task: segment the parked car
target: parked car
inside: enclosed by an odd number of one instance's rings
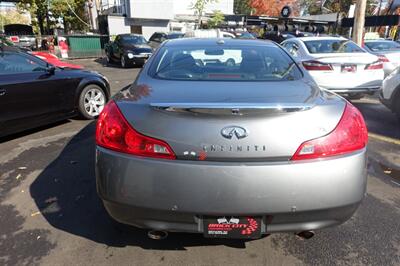
[[[31,51],[31,49],[30,48],[22,47],[15,45],[15,43],[10,40],[5,36],[3,35],[2,37],[0,34],[0,46],[7,47],[13,47],[26,52]]]
[[[160,44],[166,40],[182,38],[184,37],[184,33],[180,32],[168,32],[170,33],[164,32],[156,32],[154,33],[153,33],[149,40],[149,43],[148,43],[153,49],[157,49],[160,45]]]
[[[366,40],[364,43],[364,49],[373,54],[379,57],[383,65],[385,75],[389,75],[393,70],[400,66],[400,44],[394,41],[388,40]]]
[[[184,37],[187,38],[236,38],[236,36],[232,33],[220,30],[221,29],[199,29],[197,30],[189,31],[185,33]]]
[[[362,200],[366,190],[366,160],[367,130],[362,115],[351,103],[331,92],[320,89],[308,73],[302,68],[277,44],[258,40],[188,39],[166,41],[149,60],[132,85],[118,92],[104,109],[97,122],[96,137],[96,171],[98,192],[109,214],[119,222],[153,230],[148,233],[152,237],[162,237],[169,231],[204,233],[205,237],[257,238],[264,234],[275,232],[289,231],[311,236],[313,230],[341,224],[350,218]],[[235,51],[243,57],[234,67],[217,63],[201,65],[196,62],[195,54],[223,55]]]
[[[33,30],[32,26],[28,25],[20,24],[7,24],[9,25],[4,25],[4,34],[16,45],[24,49],[27,49],[31,50],[35,48],[36,46],[36,39]]]
[[[32,128],[48,124],[78,115],[87,119],[92,119],[98,116],[110,96],[109,84],[106,78],[97,73],[87,71],[58,68],[30,54],[12,49],[0,49],[0,137]]]
[[[295,38],[284,41],[282,45],[311,75],[320,87],[326,89],[342,94],[354,99],[363,97],[364,94],[371,94],[380,90],[384,76],[383,65],[377,56],[370,54],[353,42],[347,39],[339,37],[304,37],[300,38]]]
[[[37,51],[33,51],[35,52],[31,52],[31,54],[36,56],[49,63],[56,67],[63,68],[79,69],[83,69],[83,66],[66,62],[59,59],[56,55],[47,52]]]
[[[106,58],[109,63],[118,62],[122,65],[120,66],[124,68],[134,65],[138,65],[140,66],[144,64],[152,54],[153,50],[147,43],[146,39],[142,35],[134,34],[121,34],[117,35],[114,41],[106,44],[105,48]]]
[[[228,32],[235,35],[235,38],[242,39],[256,39],[256,37],[254,35],[247,31],[234,31],[232,32]]]
[[[380,101],[388,108],[394,113],[396,114],[400,122],[400,67],[399,67],[393,71],[384,79],[381,93],[380,94]]]

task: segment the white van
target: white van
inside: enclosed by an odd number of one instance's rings
[[[228,32],[225,32],[218,29],[211,29],[207,30],[197,30],[186,32],[184,37],[189,38],[235,38],[235,35]]]

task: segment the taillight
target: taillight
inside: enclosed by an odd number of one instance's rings
[[[167,159],[174,159],[176,158],[174,153],[170,147],[166,142],[143,135],[134,130],[125,119],[118,107],[114,101],[110,101],[104,108],[98,118],[96,130],[96,144],[102,147],[116,151],[140,156]]]
[[[370,64],[366,65],[365,70],[370,70],[383,69],[383,65],[382,61],[379,60],[379,61],[374,62]]]
[[[330,64],[321,62],[319,61],[312,60],[310,61],[306,61],[302,62],[303,65],[306,70],[313,71],[329,71],[333,70],[332,66]]]
[[[9,38],[12,42],[17,43],[19,42],[19,37],[17,36],[13,36],[9,37]]]
[[[388,58],[384,55],[377,55],[379,59],[379,61],[384,63],[385,62],[390,62]]]
[[[367,145],[368,139],[368,132],[362,115],[357,108],[349,103],[347,103],[343,114],[338,124],[334,130],[325,136],[307,141],[301,144],[291,159],[292,160],[296,160],[315,159],[339,155],[363,149]]]

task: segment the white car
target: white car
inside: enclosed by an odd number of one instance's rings
[[[366,40],[364,43],[364,49],[371,53],[379,57],[383,64],[385,75],[389,75],[393,70],[400,66],[400,44],[394,41],[388,40],[383,40],[377,39],[379,40]]]
[[[353,42],[347,39],[339,37],[304,37],[300,38],[292,38],[282,42],[282,46],[307,70],[321,88],[327,89],[337,93],[346,95],[352,98],[360,98],[365,94],[372,94],[376,91],[380,90],[384,76],[383,65],[377,56],[370,54]]]
[[[400,121],[400,67],[396,69],[388,76],[387,76],[383,82],[382,90],[380,96],[380,98],[381,102],[393,112],[397,115],[397,116]]]

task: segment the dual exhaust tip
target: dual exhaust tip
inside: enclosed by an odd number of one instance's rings
[[[168,237],[168,232],[160,230],[152,230],[148,231],[148,237],[153,240],[162,240]]]
[[[168,232],[160,230],[151,230],[149,231],[148,232],[148,237],[153,240],[162,240],[167,238],[168,236]],[[312,238],[315,234],[315,232],[310,230],[308,231],[303,231],[296,234],[297,237],[303,240],[307,240]]]
[[[297,237],[303,240],[307,240],[312,238],[315,234],[315,232],[310,230],[306,231],[304,231],[297,233],[296,234]]]

